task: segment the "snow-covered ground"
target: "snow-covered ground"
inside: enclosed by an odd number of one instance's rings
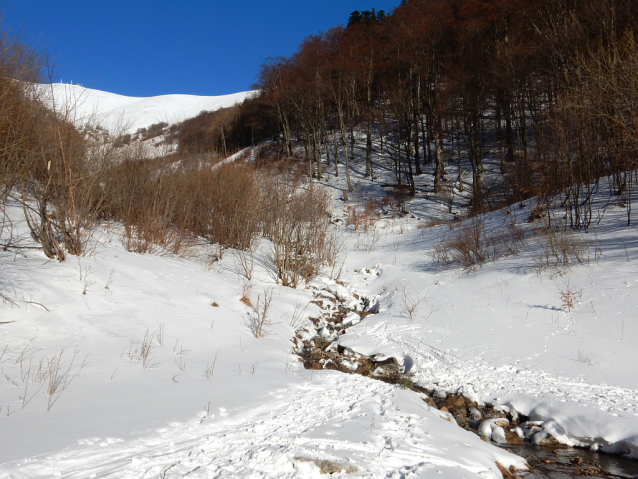
[[[531,209],[515,206],[487,216],[486,229],[505,229],[506,222],[514,221],[530,237],[521,254],[486,263],[475,271],[467,272],[458,267],[441,267],[432,260],[433,246],[451,232],[448,224],[419,230],[419,220],[380,221],[377,225],[378,242],[372,247],[364,234],[358,242],[364,247],[350,253],[345,281],[368,297],[377,297],[381,305],[380,313],[349,329],[339,342],[364,354],[382,353],[408,359],[416,380],[423,386],[477,394],[485,401],[515,406],[517,411],[538,420],[555,422],[546,425],[548,431],[567,444],[584,445],[616,443],[607,450],[638,455],[638,351],[634,346],[638,338],[638,324],[635,311],[638,304],[638,236],[635,227],[626,228],[626,209],[613,206],[609,208],[602,222],[587,233],[575,234],[578,239],[591,245],[587,264],[575,264],[568,267],[539,269],[540,247],[532,237],[537,224],[525,224]],[[563,294],[572,291],[573,309],[566,308]],[[412,321],[405,307],[416,304],[416,312]]]
[[[489,444],[452,423],[413,392],[364,377],[336,372],[305,370],[291,350],[295,313],[303,304],[305,316],[321,315],[310,288],[293,290],[276,285],[267,266],[268,243],[257,250],[254,278],[247,283],[231,251],[208,269],[204,246],[191,259],[130,253],[121,246],[116,225],[100,229],[91,254],[57,264],[35,249],[0,251],[0,292],[8,299],[0,304],[0,478],[75,477],[149,478],[166,477],[319,477],[319,467],[302,459],[330,460],[358,469],[347,477],[388,477],[501,478],[495,463],[523,468],[523,460]],[[566,267],[540,268],[539,223],[527,223],[533,200],[484,216],[485,232],[517,228],[527,237],[519,253],[488,262],[473,271],[432,261],[435,245],[458,229],[459,223],[428,226],[430,219],[450,216],[425,188],[405,205],[410,214],[400,216],[391,208],[366,232],[345,223],[353,208],[381,192],[381,183],[391,181],[392,171],[376,167],[377,182],[361,178],[361,164],[354,164],[356,188],[347,204],[340,200],[345,178],[329,175],[322,183],[334,193],[333,214],[339,221],[347,254],[342,277],[346,299],[364,296],[378,303],[378,314],[368,316],[338,339],[341,344],[364,354],[382,353],[395,356],[422,386],[464,394],[517,409],[564,443],[600,447],[638,457],[638,324],[635,311],[638,304],[638,231],[626,226],[626,209],[611,202],[597,225],[575,237],[589,245],[588,261]],[[245,295],[256,304],[269,290],[273,293],[268,337],[254,338],[247,323],[252,310],[240,299]],[[13,232],[30,245],[24,226],[16,220]],[[17,205],[6,210],[14,220],[21,214]],[[574,307],[566,308],[565,293],[570,292]],[[418,184],[431,183],[431,177],[421,177]]]
[[[200,96],[180,94],[174,94],[151,97],[130,97],[70,84],[55,83],[41,86],[43,92],[52,102],[55,109],[69,114],[72,120],[79,124],[91,123],[100,125],[113,133],[119,134],[134,133],[139,129],[159,123],[174,124],[195,116],[202,111],[213,111],[240,103],[254,93],[249,91],[220,96]]]
[[[63,477],[162,477],[214,477],[314,477],[320,469],[298,458],[331,460],[352,465],[359,471],[354,477],[427,476],[437,471],[444,477],[499,477],[495,462],[522,467],[524,461],[484,442],[444,419],[413,393],[367,378],[326,371],[306,371],[291,350],[291,322],[296,304],[307,304],[312,298],[311,290],[294,290],[275,285],[265,269],[258,267],[248,290],[230,252],[210,270],[199,261],[127,252],[120,244],[116,234],[104,231],[92,255],[59,263],[47,260],[38,250],[0,253],[2,293],[13,301],[2,304],[0,380],[0,478]],[[248,307],[239,300],[245,292],[254,303],[271,287],[274,299],[269,312],[274,322],[266,338],[253,338],[247,323]],[[319,314],[315,305],[307,306],[304,315]],[[61,365],[52,379],[47,373],[52,365]],[[145,337],[149,339],[147,361],[142,352]],[[9,207],[11,216],[20,213]]]

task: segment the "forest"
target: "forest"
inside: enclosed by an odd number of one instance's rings
[[[534,196],[547,197],[563,192],[573,228],[587,228],[592,220],[589,199],[602,176],[613,175],[617,194],[629,202],[627,192],[634,180],[638,131],[638,49],[637,36],[638,4],[629,0],[408,0],[391,12],[353,12],[346,27],[340,26],[306,38],[291,57],[270,58],[262,65],[257,85],[260,95],[244,103],[233,119],[233,138],[237,147],[271,139],[277,144],[277,157],[295,156],[295,145],[300,145],[309,177],[321,178],[327,167],[348,176],[355,142],[366,142],[366,176],[373,178],[373,138],[379,139],[382,149],[390,153],[397,184],[415,195],[415,182],[428,164],[433,166],[434,193],[440,193],[443,174],[457,169],[461,176],[461,161],[471,164],[472,190],[471,211],[476,214]],[[484,177],[485,158],[498,160],[499,170],[496,179]]]

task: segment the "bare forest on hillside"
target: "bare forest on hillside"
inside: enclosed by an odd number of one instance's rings
[[[446,168],[461,170],[461,162],[468,164],[472,179],[471,210],[478,213],[534,196],[549,197],[561,192],[565,195],[573,228],[587,228],[592,220],[589,200],[601,176],[613,175],[621,201],[628,201],[627,189],[635,182],[631,170],[636,168],[638,48],[637,37],[638,6],[630,0],[492,0],[481,2],[466,0],[406,0],[389,15],[354,12],[347,27],[336,27],[320,35],[309,36],[291,57],[270,59],[262,68],[258,85],[261,95],[242,106],[244,124],[237,123],[246,136],[277,140],[282,157],[293,155],[296,143],[301,145],[309,176],[321,178],[326,168],[348,176],[356,142],[365,141],[366,176],[373,178],[373,140],[380,141],[382,153],[389,153],[397,184],[415,194],[415,181],[428,165],[433,171],[434,193],[443,193],[441,180]],[[499,163],[497,180],[486,181],[484,177],[486,158]]]

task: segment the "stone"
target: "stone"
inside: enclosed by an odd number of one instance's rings
[[[343,345],[338,345],[337,348],[338,353],[341,355],[349,357],[353,356],[355,353],[353,350],[347,347],[341,346]]]
[[[473,420],[481,420],[482,418],[482,414],[478,408],[474,407],[469,407],[468,413],[469,417]]]
[[[383,368],[387,373],[396,372],[400,372],[401,367],[395,357],[388,357],[381,360],[374,360],[375,366]]]
[[[321,338],[315,338],[314,341],[315,345],[322,350],[324,350],[329,347],[332,343],[333,342],[329,339]]]
[[[446,398],[445,402],[448,407],[452,408],[465,406],[465,400],[462,396],[458,395],[450,395]]]
[[[329,360],[324,364],[324,368],[330,370],[336,370],[340,371],[341,370],[338,364],[333,361]]]
[[[551,435],[547,434],[545,438],[540,441],[540,446],[545,447],[555,447],[560,445],[559,441]]]
[[[339,356],[338,353],[337,353],[333,351],[328,351],[323,353],[324,357],[328,358],[329,359],[334,360],[338,359]]]
[[[349,474],[358,472],[357,468],[351,465],[337,462],[334,461],[315,459],[303,457],[296,457],[294,461],[303,462],[311,462],[315,464],[320,470],[320,474],[335,474],[342,473]]]
[[[323,369],[323,367],[321,363],[317,361],[309,360],[305,360],[304,363],[304,367],[305,369],[314,370],[319,370]]]
[[[463,408],[452,409],[451,413],[455,419],[458,425],[462,427],[467,423],[467,419],[466,417],[464,408]]]
[[[323,357],[323,353],[320,349],[316,348],[314,348],[309,351],[308,359],[317,360],[322,359]]]
[[[431,408],[438,409],[438,408],[434,400],[430,397],[425,397],[427,398],[423,398],[423,401],[431,407]]]
[[[505,429],[505,435],[507,443],[508,444],[524,444],[524,438],[522,438],[517,434],[508,429]]]
[[[355,372],[357,374],[363,375],[366,376],[370,375],[370,374],[374,368],[374,365],[372,361],[367,358],[361,358],[358,362],[359,364]]]
[[[493,431],[492,429],[491,437],[492,441],[493,441],[500,444],[506,444],[507,442],[506,434],[504,428],[499,426],[494,426]]]

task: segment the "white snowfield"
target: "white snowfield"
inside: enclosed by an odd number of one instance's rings
[[[322,477],[311,459],[337,462],[357,471],[336,476],[358,478],[501,478],[496,463],[523,469],[524,460],[482,440],[452,423],[450,416],[428,407],[418,394],[368,378],[332,371],[306,371],[291,350],[292,320],[302,304],[305,318],[322,314],[313,301],[313,287],[327,289],[347,302],[357,303],[356,295],[368,298],[375,313],[354,324],[338,342],[361,353],[394,356],[420,385],[510,407],[536,421],[539,441],[547,433],[566,444],[608,450],[638,459],[638,230],[626,226],[627,210],[600,192],[600,220],[587,232],[574,235],[590,247],[585,263],[556,268],[540,268],[541,247],[534,237],[538,223],[526,223],[534,201],[484,215],[485,231],[499,231],[512,223],[528,237],[521,251],[468,272],[456,265],[441,266],[432,260],[435,244],[452,233],[448,224],[424,228],[427,217],[446,217],[446,207],[421,194],[406,204],[411,213],[403,218],[385,214],[367,234],[340,221],[346,254],[341,285],[323,276],[297,291],[276,284],[268,266],[269,243],[262,242],[256,252],[254,278],[247,282],[231,250],[210,268],[206,268],[207,247],[196,248],[191,259],[173,257],[160,250],[146,256],[124,250],[117,225],[103,225],[88,255],[61,263],[49,260],[37,249],[0,251],[0,320],[0,479],[54,478],[297,478]],[[273,294],[267,338],[253,338],[247,323],[251,309],[240,300],[245,291],[254,304],[270,290]],[[355,191],[348,206],[379,192],[381,183],[394,174],[377,167],[378,182],[362,179],[354,162]],[[14,228],[0,230],[0,244],[12,235],[24,245],[33,246],[16,204],[6,208]],[[333,218],[346,220],[348,212],[339,197],[345,180],[328,175],[325,185],[334,193]],[[573,307],[565,308],[564,293],[572,291]]]
[[[241,103],[254,92],[249,91],[219,96],[201,96],[181,94],[174,94],[149,97],[130,97],[70,84],[54,83],[40,86],[45,94],[53,101],[55,109],[64,113],[68,112],[72,120],[79,124],[91,123],[99,125],[116,134],[134,133],[139,129],[163,122],[173,124],[196,116],[202,111],[214,111]]]
[[[61,263],[49,261],[37,250],[25,250],[25,255],[0,251],[2,292],[16,302],[0,304],[2,323],[0,329],[0,478],[91,477],[136,478],[179,477],[273,477],[296,478],[320,477],[319,467],[302,459],[331,460],[358,469],[349,477],[407,477],[500,478],[496,463],[523,468],[525,460],[486,443],[452,423],[447,415],[431,408],[415,393],[367,378],[330,371],[306,371],[291,350],[292,330],[288,324],[298,302],[308,303],[313,297],[310,290],[294,290],[275,285],[266,268],[256,268],[249,295],[254,303],[271,287],[273,325],[267,338],[255,339],[246,324],[250,309],[239,300],[245,288],[230,252],[210,271],[197,261],[127,252],[121,245],[117,233],[104,230],[93,254]],[[357,302],[349,288],[339,287],[344,300]],[[147,361],[140,355],[145,337],[149,339]],[[321,314],[317,307],[309,303],[304,315]],[[47,372],[54,363],[60,365],[51,381]],[[256,263],[263,261],[269,245],[264,244]],[[20,209],[10,207],[8,213],[16,219]],[[319,279],[318,285],[335,283]]]

